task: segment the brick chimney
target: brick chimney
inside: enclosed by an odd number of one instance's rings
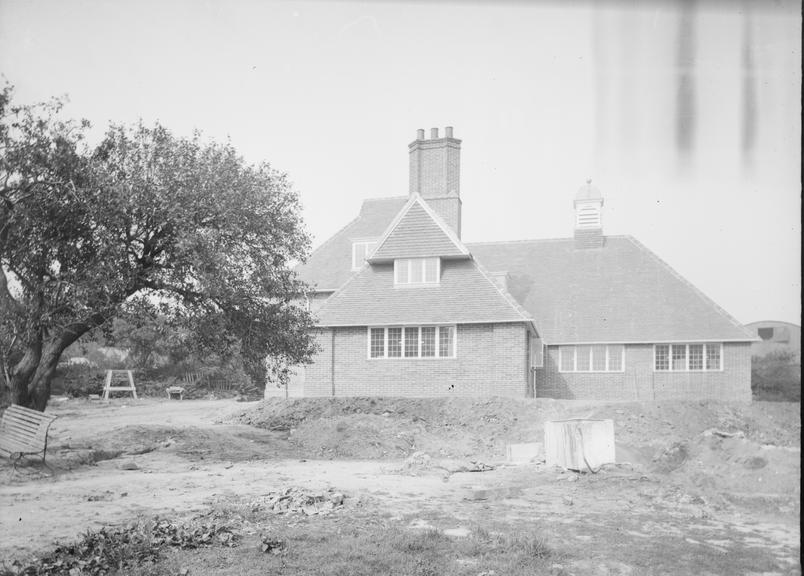
[[[574,245],[576,249],[600,248],[604,245],[605,239],[602,228],[602,216],[603,197],[599,190],[591,185],[591,180],[587,180],[586,184],[579,189],[574,199],[575,217]]]
[[[447,224],[451,226],[460,239],[461,229],[460,168],[460,154],[461,140],[453,138],[453,127],[446,127],[444,137],[439,138],[438,128],[432,128],[429,139],[425,139],[425,130],[418,129],[416,140],[409,144],[409,195],[419,193]]]

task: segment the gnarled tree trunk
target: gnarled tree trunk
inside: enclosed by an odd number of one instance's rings
[[[23,406],[30,407],[30,396],[28,386],[32,379],[37,369],[41,357],[42,345],[41,336],[29,343],[22,358],[10,369],[10,400],[12,404],[17,404]]]
[[[43,342],[41,337],[30,343],[21,360],[11,369],[10,396],[11,403],[17,404],[44,412],[51,393],[51,382],[61,355],[67,347],[78,339],[88,328],[78,332],[73,329],[48,338]]]

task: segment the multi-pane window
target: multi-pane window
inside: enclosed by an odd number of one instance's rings
[[[455,326],[424,326],[420,327],[393,327],[369,328],[368,358],[454,358],[456,354],[456,331]]]
[[[388,357],[402,357],[402,353],[403,349],[402,344],[402,328],[388,328],[387,332],[388,342]]]
[[[450,326],[444,326],[439,328],[439,357],[448,357],[452,355],[454,336],[454,328]]]
[[[670,362],[669,355],[670,349],[669,345],[657,345],[655,348],[655,370],[660,371],[670,370]]]
[[[672,357],[671,370],[676,371],[680,370],[684,370],[687,368],[686,361],[686,352],[687,348],[686,345],[671,345],[671,351]]]
[[[382,328],[370,328],[370,335],[369,350],[371,358],[385,357],[385,330]]]
[[[706,345],[706,370],[722,370],[721,359],[721,346],[717,345]]]
[[[575,371],[575,346],[560,346],[559,351],[560,358],[559,367],[560,372],[570,372]]]
[[[419,344],[419,327],[406,327],[404,330],[404,348],[406,357],[414,357],[418,356]]]
[[[421,357],[436,357],[436,348],[435,344],[436,340],[436,327],[422,327],[420,332],[421,336]]]
[[[587,372],[590,371],[590,358],[592,350],[592,346],[577,346],[575,349],[575,371]]]
[[[559,372],[622,372],[624,368],[624,345],[607,345],[600,344],[593,345],[559,346]]]
[[[608,345],[607,350],[608,365],[607,367],[608,371],[623,371],[624,365],[624,353],[625,349],[624,345]]]
[[[606,369],[607,356],[606,353],[605,346],[601,345],[594,345],[591,350],[592,371],[605,371]]]
[[[722,369],[722,346],[719,342],[714,344],[657,344],[654,348],[654,365],[655,371],[718,371]]]
[[[352,270],[358,270],[363,266],[364,262],[368,256],[375,249],[377,242],[372,240],[370,241],[357,241],[352,243]]]
[[[530,364],[531,368],[540,368],[544,366],[544,346],[543,342],[540,338],[530,337]]]
[[[701,344],[697,344],[693,345],[689,345],[689,370],[704,370],[704,358],[703,354],[704,350],[704,346]]]
[[[437,256],[433,258],[416,258],[396,259],[394,262],[394,281],[395,285],[409,285],[438,284],[440,280],[440,260]]]

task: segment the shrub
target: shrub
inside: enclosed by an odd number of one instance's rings
[[[105,375],[105,371],[100,369],[84,365],[76,365],[74,366],[61,366],[57,368],[56,373],[51,383],[51,389],[53,394],[62,394],[71,397],[85,397],[91,394],[102,394]]]
[[[124,569],[144,570],[140,573],[152,575],[165,573],[159,564],[163,557],[162,551],[165,547],[192,549],[217,545],[229,547],[238,546],[241,535],[225,524],[197,524],[187,525],[157,518],[150,521],[141,521],[122,528],[102,528],[96,531],[87,531],[77,542],[60,546],[26,566],[16,562],[9,567],[0,567],[0,576],[46,576],[68,574],[106,575],[115,574]]]
[[[786,350],[778,350],[763,356],[753,356],[752,361],[752,374],[751,383],[754,400],[783,401],[801,402],[801,368],[799,355],[792,351]]]

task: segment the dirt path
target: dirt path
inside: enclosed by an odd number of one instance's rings
[[[42,477],[36,467],[0,470],[0,558],[21,558],[58,540],[71,540],[87,529],[127,522],[139,515],[181,516],[204,510],[215,503],[245,501],[291,485],[317,491],[332,487],[347,494],[349,505],[341,514],[380,515],[410,525],[431,525],[439,529],[459,527],[513,530],[536,526],[544,530],[555,547],[567,553],[576,574],[666,574],[675,573],[722,574],[800,574],[799,495],[753,492],[712,497],[713,492],[698,490],[690,478],[653,474],[624,464],[609,468],[594,476],[547,470],[543,465],[499,466],[491,472],[445,474],[443,468],[411,469],[398,460],[304,460],[293,456],[286,435],[242,426],[214,424],[219,417],[244,406],[232,401],[158,402],[98,404],[70,402],[54,405],[53,411],[60,416],[53,429],[55,475]],[[122,448],[123,454],[88,465],[74,455],[110,451],[110,456]],[[483,486],[488,496],[481,500],[472,499],[473,487]],[[133,470],[120,469],[131,462]]]

